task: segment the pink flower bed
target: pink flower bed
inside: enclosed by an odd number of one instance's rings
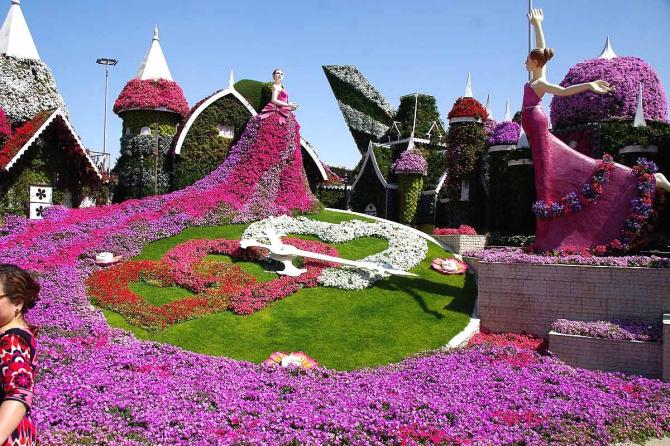
[[[666,92],[657,73],[648,63],[637,57],[617,57],[613,59],[590,59],[577,64],[570,69],[560,85],[564,87],[602,79],[610,83],[615,88],[610,94],[602,95],[590,92],[572,96],[553,96],[551,104],[551,120],[555,128],[582,123],[593,122],[610,119],[632,119],[635,115],[639,85],[642,84],[643,92],[644,115],[646,119],[667,121],[668,113]]]
[[[434,228],[433,235],[478,235],[476,231],[473,227],[466,225],[461,225],[457,228]]]
[[[41,301],[29,314],[31,322],[42,327],[38,338],[40,362],[32,415],[37,425],[41,446],[59,446],[84,444],[132,446],[149,445],[415,445],[419,444],[526,445],[582,444],[598,445],[662,435],[670,431],[670,385],[655,380],[575,369],[530,350],[484,343],[449,353],[433,352],[380,368],[342,372],[315,367],[309,370],[275,367],[188,352],[170,345],[138,340],[129,332],[111,328],[100,311],[91,306],[84,283],[99,267],[94,264],[95,254],[105,250],[129,258],[138,254],[147,243],[177,234],[187,227],[217,225],[239,215],[227,199],[238,182],[231,174],[236,164],[225,162],[218,170],[182,191],[102,207],[48,212],[43,222],[9,217],[0,232],[0,262],[15,263],[36,273],[42,286]],[[276,179],[260,179],[257,191],[278,191],[288,199],[289,192],[268,186]],[[240,310],[253,309],[256,295],[239,301]],[[239,148],[252,143],[242,138],[229,157],[243,157]],[[255,195],[263,206],[276,201]],[[250,157],[245,167],[253,170],[255,157]],[[264,208],[264,216],[277,210]],[[262,215],[259,209],[245,215]]]
[[[189,107],[181,88],[176,82],[163,79],[155,80],[146,79],[148,80],[132,79],[127,83],[114,103],[113,111],[117,114],[126,110],[133,109],[150,109],[165,108],[178,114],[183,118],[189,113]]]

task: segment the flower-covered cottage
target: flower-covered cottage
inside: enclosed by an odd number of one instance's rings
[[[189,108],[181,88],[173,79],[159,41],[158,29],[156,27],[149,50],[136,76],[128,82],[115,102],[114,110],[123,121],[121,144],[121,156],[114,169],[119,179],[114,198],[118,201],[181,189],[206,176],[219,166],[227,156],[229,150],[237,141],[248,121],[260,111],[270,98],[268,85],[260,81],[244,80],[235,83],[231,72],[228,86],[199,101],[193,108]],[[312,190],[316,192],[320,185],[335,178],[320,161],[313,147],[306,140],[301,139],[304,166]]]
[[[469,77],[464,97],[458,99],[449,115],[452,130],[448,136],[433,96],[421,93],[414,93],[401,97],[399,109],[395,110],[354,66],[329,65],[323,68],[350,131],[362,155],[362,159],[354,169],[350,207],[354,210],[410,224],[429,226],[448,226],[468,223],[483,227],[485,199],[478,178],[481,173],[480,159],[484,149],[485,132],[484,125],[489,115],[482,104],[472,97],[472,89]],[[411,173],[401,167],[411,160],[414,165],[421,164],[419,157],[423,158],[425,169],[415,169]]]
[[[103,181],[103,174],[97,165],[92,154],[86,150],[70,123],[67,109],[49,68],[40,58],[24,17],[18,0],[14,0],[0,30],[0,214],[10,213],[23,214],[30,212],[32,217],[39,217],[44,209],[52,204],[61,204],[71,208],[93,203],[95,196],[100,194]],[[34,192],[31,197],[31,185]],[[97,199],[104,199],[104,194]]]
[[[407,200],[399,190],[399,178],[391,167],[406,149],[419,148],[429,165],[411,222],[417,225],[457,226],[464,223],[475,226],[479,231],[500,234],[502,244],[511,235],[533,234],[536,217],[531,210],[535,196],[533,161],[527,139],[520,127],[519,113],[512,119],[508,104],[503,122],[498,124],[489,117],[487,108],[474,98],[469,75],[464,95],[456,101],[448,115],[449,125],[448,132],[444,131],[432,96],[419,94],[402,97],[399,110],[395,110],[355,67],[330,65],[323,68],[343,116],[363,157],[354,170],[350,207],[354,210],[404,222],[408,221],[401,209],[407,209]],[[640,156],[653,160],[666,175],[670,166],[670,126],[668,122],[667,97],[658,75],[650,65],[637,57],[618,57],[608,41],[600,57],[575,64],[560,84],[566,86],[602,78],[616,87],[612,95],[600,96],[590,92],[570,97],[554,97],[551,103],[552,131],[574,149],[592,157],[599,158],[608,151],[615,161],[633,167]],[[665,207],[656,223],[656,238],[669,246],[661,235],[670,229],[670,211]]]

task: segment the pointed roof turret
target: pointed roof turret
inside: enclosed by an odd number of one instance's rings
[[[611,45],[609,36],[607,36],[606,40],[605,45],[601,53],[598,57],[598,58],[603,59],[612,59],[618,57],[614,51]]]
[[[506,100],[506,104],[505,111],[504,115],[503,122],[507,122],[512,121],[512,118],[510,109],[509,100]]]
[[[491,115],[491,101],[490,92],[487,96],[485,108],[486,112],[490,115]]]
[[[471,78],[471,76],[469,72],[468,74],[465,91],[463,97],[473,97]]]
[[[235,85],[234,78],[233,70],[231,68],[229,76],[229,83],[228,88],[233,89],[234,89],[234,83]]]
[[[21,9],[20,4],[20,0],[12,0],[10,8],[3,24],[0,30],[0,54],[21,58],[40,60],[38,52]]]
[[[136,78],[140,80],[150,80],[163,79],[171,81],[173,80],[164,55],[159,42],[159,32],[158,27],[156,24],[151,45],[145,57],[143,62],[138,71]]]
[[[637,98],[637,105],[636,112],[634,118],[633,127],[643,127],[647,126],[644,116],[643,103],[643,90],[642,83],[640,83],[639,86]]]

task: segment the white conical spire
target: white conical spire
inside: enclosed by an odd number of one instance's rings
[[[492,118],[491,103],[491,101],[490,94],[487,94],[486,104],[485,109],[488,115]]]
[[[0,30],[0,54],[5,54],[9,56],[40,60],[39,55],[20,6],[20,0],[12,0],[10,8],[3,24]]]
[[[607,59],[612,59],[618,57],[614,51],[611,45],[609,36],[607,36],[605,45],[601,53],[598,58]]]
[[[644,127],[647,125],[644,118],[643,101],[642,97],[643,91],[642,83],[640,83],[639,86],[637,100],[637,107],[633,123],[633,127]]]
[[[229,78],[229,86],[228,86],[230,89],[234,88],[234,76],[232,68],[230,71]]]
[[[152,42],[143,62],[138,71],[136,78],[141,80],[154,79],[163,79],[172,81],[173,79],[169,69],[164,55],[159,42],[159,35],[158,26],[156,26],[154,32]]]
[[[473,97],[471,80],[471,76],[469,72],[468,74],[465,91],[463,97]]]
[[[505,112],[504,115],[503,122],[507,122],[512,121],[511,113],[510,109],[509,100],[506,100]]]

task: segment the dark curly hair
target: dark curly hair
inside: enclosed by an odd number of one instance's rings
[[[27,311],[33,308],[39,300],[40,285],[35,280],[28,272],[12,264],[0,264],[0,282],[4,290],[4,294],[15,304],[22,303],[22,315],[26,315]],[[36,327],[29,325],[30,329],[36,332]]]

